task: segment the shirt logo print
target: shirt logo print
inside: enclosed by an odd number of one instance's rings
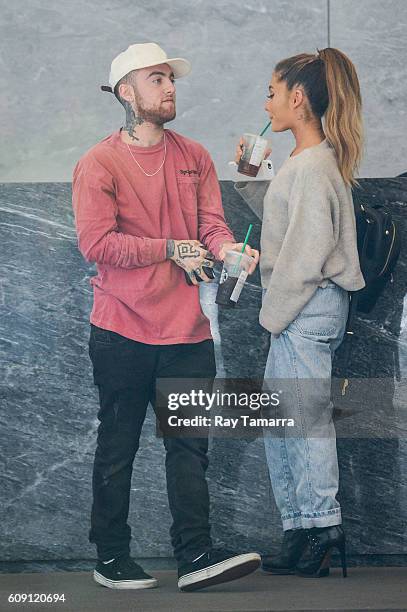
[[[198,175],[198,171],[194,169],[192,170],[185,169],[180,169],[179,171],[183,176],[187,175],[189,176],[194,175]]]

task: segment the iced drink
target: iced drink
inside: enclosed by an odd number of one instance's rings
[[[254,134],[245,133],[243,134],[242,155],[238,165],[238,172],[251,177],[256,177],[265,155],[268,143],[266,139]]]
[[[245,254],[240,253],[237,251],[227,251],[225,257],[216,298],[215,302],[223,307],[234,308],[239,298],[242,289],[246,280],[250,266],[253,262],[253,258]]]

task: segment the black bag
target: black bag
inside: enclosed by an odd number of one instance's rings
[[[357,232],[357,241],[360,265],[366,286],[358,292],[353,292],[351,300],[357,297],[357,310],[367,314],[372,310],[383,291],[388,281],[390,280],[400,252],[401,243],[399,230],[390,213],[380,205],[373,206],[363,203],[357,189],[353,193]]]
[[[357,190],[353,190],[353,199],[356,219],[357,245],[361,270],[366,284],[364,288],[355,292],[350,292],[350,306],[346,329],[346,340],[344,350],[344,361],[345,377],[342,389],[343,396],[349,383],[346,373],[350,356],[351,346],[355,316],[357,312],[369,313],[373,308],[388,282],[392,280],[392,273],[398,259],[401,247],[401,240],[399,229],[388,211],[381,205],[370,205],[363,202]]]

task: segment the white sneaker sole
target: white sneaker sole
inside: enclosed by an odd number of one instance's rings
[[[143,589],[154,588],[158,586],[158,581],[154,578],[142,580],[125,580],[117,581],[109,579],[105,577],[94,569],[93,576],[94,580],[98,583],[106,587],[114,589]]]
[[[203,569],[192,572],[181,577],[178,582],[179,588],[183,591],[191,591],[234,580],[240,578],[253,572],[260,566],[261,558],[259,554],[255,553],[246,553],[228,559]]]

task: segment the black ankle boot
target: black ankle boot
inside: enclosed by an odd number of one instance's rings
[[[285,531],[280,554],[274,558],[270,556],[266,556],[262,557],[262,569],[267,572],[278,575],[294,574],[296,565],[308,543],[307,530],[303,529],[298,529],[294,530],[289,530]]]
[[[343,577],[347,576],[345,541],[345,535],[341,525],[322,528],[314,528],[306,530],[307,534],[308,545],[303,558],[297,564],[295,573],[305,577],[323,577],[329,575],[330,560],[333,549],[338,549],[340,553]]]

